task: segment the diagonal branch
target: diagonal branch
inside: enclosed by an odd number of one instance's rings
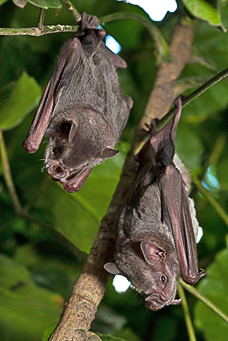
[[[221,318],[227,323],[228,323],[228,315],[219,308],[207,298],[200,293],[200,291],[184,282],[181,278],[179,281],[179,282],[182,287],[188,291],[208,307],[216,314]]]
[[[181,304],[183,309],[185,320],[185,321],[187,328],[189,339],[191,341],[196,341],[196,338],[194,329],[191,318],[187,301],[186,296],[184,290],[181,285],[178,285],[178,289],[179,297],[182,298]]]
[[[117,187],[108,210],[101,223],[101,225],[87,262],[83,269],[77,282],[74,287],[70,298],[65,307],[58,325],[49,340],[54,341],[72,340],[77,341],[87,340],[90,334],[88,331],[91,323],[94,318],[98,306],[104,294],[108,280],[109,274],[104,270],[103,265],[114,258],[116,234],[117,233],[115,225],[119,210],[134,180],[137,169],[137,165],[134,160],[133,153],[135,142],[138,138],[142,136],[145,123],[150,124],[151,120],[156,117],[162,118],[166,114],[176,95],[170,88],[170,83],[178,78],[184,66],[187,62],[190,54],[190,50],[193,38],[193,26],[191,22],[176,26],[170,47],[173,61],[161,63],[158,71],[155,86],[150,96],[144,115],[136,132],[131,151],[127,155],[118,186]]]

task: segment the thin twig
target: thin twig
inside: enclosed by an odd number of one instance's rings
[[[151,111],[148,109],[149,114],[146,113],[142,118],[138,127],[138,132],[134,142],[133,149],[135,154],[141,149],[143,144],[148,140],[149,136],[147,132],[147,126],[151,126],[150,125],[153,118],[157,118],[160,120],[157,123],[157,129],[159,130],[168,123],[173,116],[175,110],[175,106],[165,115],[160,119],[159,115],[160,109],[165,101],[164,99],[163,103],[159,103],[158,110],[156,114],[154,111],[154,117],[151,115]],[[203,84],[203,85],[198,88],[189,95],[182,100],[182,108],[188,104],[214,85],[228,76],[228,68],[226,68]],[[151,97],[151,103],[153,103],[158,96],[160,91],[164,92],[164,88],[167,92],[167,90],[164,86],[163,88],[157,84],[158,93]],[[167,81],[168,89],[171,89],[169,96],[174,96],[175,93],[173,85],[175,86],[176,81],[169,84]],[[156,83],[154,87],[156,88]],[[144,134],[141,132],[144,131]],[[170,63],[165,63],[168,64]]]
[[[220,72],[206,82],[201,86],[194,91],[188,96],[184,98],[183,99],[182,103],[182,107],[184,107],[192,101],[198,97],[203,93],[209,89],[217,83],[222,80],[228,76],[228,68],[226,68]],[[158,124],[158,128],[159,127],[166,125],[168,121],[172,118],[175,110],[175,107],[171,109]]]
[[[197,177],[194,175],[192,175],[192,181],[196,186],[200,193],[208,200],[220,217],[228,227],[228,216],[224,209],[223,209],[217,201],[213,198],[208,190],[204,188],[204,187]]]
[[[179,297],[183,299],[182,300],[181,302],[184,314],[185,320],[186,325],[190,341],[196,341],[196,338],[194,329],[191,318],[187,301],[186,296],[184,290],[181,285],[178,285],[178,289]]]
[[[64,2],[68,9],[69,10],[71,11],[73,16],[77,23],[78,22],[81,20],[81,16],[77,9],[74,6],[71,2],[70,0],[61,0]]]
[[[219,132],[219,136],[218,137],[214,143],[214,144],[210,157],[209,156],[208,166],[213,166],[215,167],[218,161],[225,146],[227,139],[227,135],[228,134]]]
[[[17,214],[22,211],[22,208],[17,195],[14,184],[12,178],[8,157],[4,140],[2,131],[0,129],[0,145],[1,153],[3,168],[3,173],[6,184],[15,210]]]
[[[187,284],[181,279],[180,278],[179,282],[183,288],[184,288],[188,291],[203,303],[209,308],[226,322],[228,323],[228,315],[226,314],[219,308],[207,298],[201,294],[199,290],[198,290],[194,287]]]
[[[63,32],[75,32],[77,31],[79,26],[77,25],[63,25],[57,24],[59,25],[53,25],[43,26],[42,31],[40,31],[38,27],[26,28],[0,28],[0,35],[8,35],[12,36],[16,35],[18,36],[25,35],[37,37],[42,36],[46,34],[58,33]]]
[[[43,28],[45,14],[46,10],[45,8],[41,8],[40,11],[38,22],[38,28],[41,32]]]
[[[103,23],[119,19],[131,19],[135,20],[139,22],[146,27],[156,44],[156,45],[160,59],[164,59],[168,60],[171,59],[171,55],[170,55],[168,47],[163,37],[157,27],[152,22],[152,21],[141,15],[136,13],[121,12],[117,12],[103,17],[99,19],[100,23]],[[43,26],[41,31],[38,27],[28,28],[0,28],[0,35],[20,35],[41,36],[47,34],[63,32],[75,32],[78,30],[78,26],[64,25],[50,25],[48,26]],[[69,0],[63,0],[67,7],[72,13],[76,21],[79,22],[81,18],[79,13]]]

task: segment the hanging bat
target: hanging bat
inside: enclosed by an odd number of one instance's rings
[[[116,257],[117,263],[108,263],[104,266],[107,271],[113,274],[121,274],[128,278],[132,284],[143,296],[146,307],[152,310],[157,310],[171,304],[179,304],[181,300],[175,299],[176,291],[180,270],[184,281],[192,285],[198,282],[198,280],[206,274],[205,270],[198,271],[198,263],[194,229],[198,226],[192,201],[188,196],[188,188],[179,171],[173,161],[175,150],[176,131],[181,112],[182,103],[180,96],[176,102],[177,110],[172,121],[157,133],[154,122],[152,128],[152,136],[142,149],[137,156],[137,160],[140,164],[137,176],[132,189],[120,214],[118,222],[118,233]],[[185,169],[184,178],[187,179],[188,175]]]
[[[33,122],[23,145],[26,151],[30,153],[37,151],[45,133],[49,141],[45,156],[45,166],[47,171],[53,179],[61,182],[65,190],[72,192],[79,191],[95,165],[101,163],[107,158],[117,155],[119,151],[113,149],[119,138],[122,131],[125,126],[133,103],[130,97],[124,95],[120,87],[115,67],[123,68],[127,66],[126,62],[107,48],[102,41],[107,33],[102,29],[96,29],[100,21],[95,17],[82,12],[79,32],[76,37],[66,42],[62,49],[53,73],[45,89]]]

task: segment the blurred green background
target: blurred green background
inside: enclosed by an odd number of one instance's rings
[[[26,154],[21,145],[28,131],[42,92],[51,74],[61,47],[75,33],[57,33],[39,37],[23,36],[0,36],[0,125],[4,138],[13,180],[21,205],[28,210],[33,219],[22,219],[17,217],[5,182],[2,162],[0,167],[0,338],[5,341],[24,340],[32,341],[45,340],[58,321],[63,307],[81,270],[80,260],[89,252],[99,227],[99,223],[106,211],[118,181],[122,166],[138,122],[144,111],[156,74],[155,44],[148,32],[138,21],[123,19],[104,24],[105,31],[118,41],[122,48],[120,54],[128,63],[128,69],[118,71],[120,82],[124,92],[133,98],[134,105],[118,146],[120,154],[95,168],[79,193],[68,194],[42,170],[45,148],[45,141],[35,154]],[[223,80],[184,108],[177,135],[177,151],[193,175],[198,177],[210,195],[225,211],[228,203],[228,139],[228,81]],[[103,340],[159,341],[184,340],[188,338],[181,306],[168,307],[154,313],[146,309],[139,294],[130,289],[121,294],[116,293],[111,280],[99,308],[96,319],[92,325],[92,330],[101,334],[111,334],[117,338],[103,336]],[[228,29],[228,3],[189,1],[178,2],[178,10],[174,13],[168,13],[162,22],[155,23],[168,44],[174,28],[183,13],[191,17],[204,17],[204,21],[200,20],[196,23],[191,62],[186,65],[180,79],[199,76],[211,77],[228,65],[228,34],[221,30],[222,24]],[[197,286],[203,293],[228,314],[228,272],[227,268],[228,252],[226,242],[227,226],[215,209],[197,189],[193,184],[191,196],[195,199],[198,219],[204,233],[198,246],[199,266],[207,271],[207,275]],[[192,296],[187,294],[189,306],[198,340],[227,341],[228,325]],[[12,2],[2,0],[0,10],[0,27],[36,27],[40,9],[32,3],[58,7],[60,3],[48,0],[28,2],[22,10]],[[100,17],[119,11],[138,13],[150,20],[142,8],[114,0],[73,0],[77,9]],[[64,6],[58,9],[52,8],[46,11],[45,25],[75,24],[72,14]],[[83,252],[72,252],[73,245]]]

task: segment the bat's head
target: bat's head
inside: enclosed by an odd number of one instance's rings
[[[180,303],[181,300],[175,300],[177,284],[179,273],[179,263],[173,260],[171,249],[168,253],[165,250],[154,243],[147,241],[142,241],[140,244],[141,249],[146,263],[152,271],[151,278],[151,287],[143,290],[142,295],[145,301],[146,307],[154,311],[158,310],[165,306],[172,304],[176,305]]]
[[[105,264],[105,269],[110,273],[124,275],[132,284],[143,296],[146,307],[151,310],[155,311],[172,304],[177,305],[182,301],[175,299],[178,280],[180,270],[178,262],[172,261],[169,258],[166,251],[162,248],[151,242],[143,241],[139,244],[138,251],[135,246],[128,255],[125,254],[124,259],[120,257],[117,264],[113,263],[109,263]],[[132,251],[140,255],[140,250],[141,248],[141,256],[137,258],[133,256]],[[126,260],[125,256],[127,256],[127,261]]]
[[[47,130],[47,136],[49,141],[45,157],[45,164],[47,172],[51,175],[53,179],[61,182],[64,188],[69,192],[74,192],[80,190],[94,166],[102,162],[107,158],[116,155],[119,151],[113,149],[115,141],[111,127],[104,119],[93,110],[87,108],[85,109],[78,109],[76,113],[74,109],[70,109],[65,113],[56,114],[51,121]]]

